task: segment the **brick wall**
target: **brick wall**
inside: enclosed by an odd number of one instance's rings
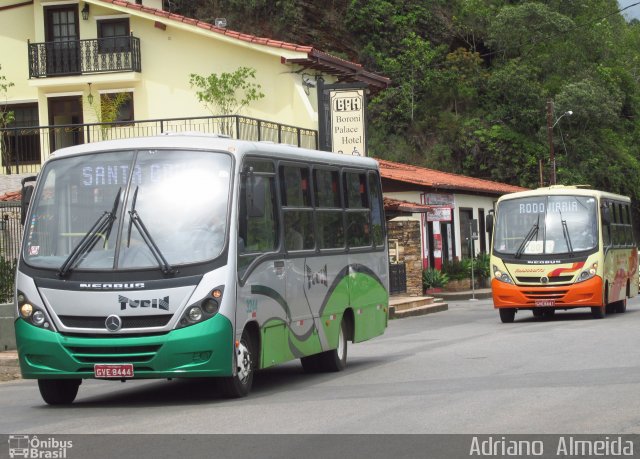
[[[387,224],[389,240],[398,240],[398,258],[401,263],[405,263],[406,268],[407,286],[407,290],[406,294],[410,296],[423,296],[422,281],[422,262],[420,238],[420,221],[411,221],[389,221]],[[393,249],[391,241],[389,247]]]

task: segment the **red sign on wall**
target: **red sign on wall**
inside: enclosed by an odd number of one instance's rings
[[[452,207],[433,207],[428,210],[426,215],[427,221],[431,222],[442,221],[452,221]]]

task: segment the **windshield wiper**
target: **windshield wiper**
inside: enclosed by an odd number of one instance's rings
[[[515,254],[515,258],[520,258],[522,255],[528,242],[530,242],[533,238],[537,236],[539,228],[539,214],[538,219],[533,225],[527,234],[518,248]]]
[[[100,216],[89,230],[83,237],[80,242],[76,245],[62,265],[58,273],[58,277],[65,277],[75,266],[79,260],[93,249],[102,236],[104,237],[104,243],[103,247],[105,247],[116,217],[116,212],[120,201],[121,191],[121,187],[116,194],[111,211],[106,211]]]
[[[138,187],[137,187],[134,193],[132,205],[132,209],[128,212],[130,216],[130,221],[129,225],[127,247],[130,247],[131,227],[133,224],[137,229],[156,260],[163,274],[167,275],[176,273],[176,269],[170,265],[162,253],[144,224],[138,213],[135,209],[136,199],[137,199]]]
[[[569,252],[573,257],[573,250],[571,241],[567,224],[565,219],[562,219],[562,214],[560,213],[563,232],[563,235]]]

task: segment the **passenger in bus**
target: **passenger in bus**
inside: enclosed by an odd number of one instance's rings
[[[286,230],[286,238],[285,236],[286,248],[288,250],[302,250],[304,246],[303,242],[303,238],[302,234],[295,229],[293,225],[289,225]]]

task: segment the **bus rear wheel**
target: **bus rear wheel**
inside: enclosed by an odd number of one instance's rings
[[[620,300],[614,303],[614,309],[616,313],[625,313],[627,308],[627,298],[622,299],[624,300]]]
[[[337,372],[342,370],[346,367],[347,355],[347,328],[346,321],[342,320],[338,340],[338,344],[336,349],[301,358],[301,361],[304,371],[309,373],[324,372]]]
[[[240,341],[236,349],[235,363],[236,365],[236,374],[222,379],[222,388],[225,396],[229,398],[239,398],[247,396],[251,390],[257,359],[253,338],[249,332],[245,330]]]
[[[499,311],[500,318],[503,324],[504,323],[511,323],[513,322],[515,318],[516,310],[515,308],[500,308]]]
[[[45,402],[50,405],[60,405],[71,404],[75,399],[82,380],[80,379],[38,379],[38,383],[40,394]]]

